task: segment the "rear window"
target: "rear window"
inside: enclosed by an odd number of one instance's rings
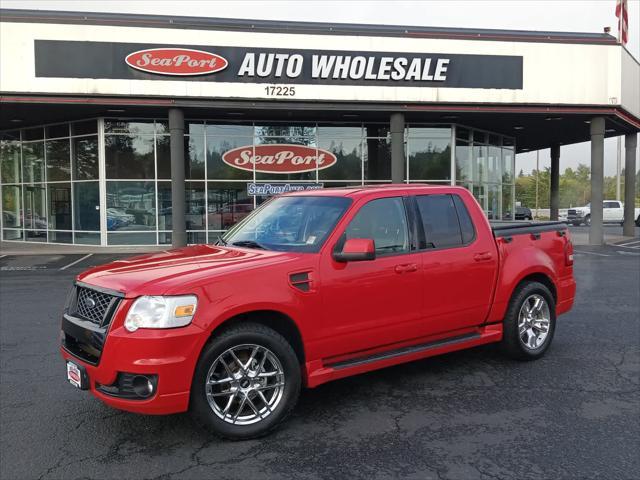
[[[456,195],[443,194],[445,195],[428,195],[416,197],[419,212],[424,228],[427,245],[433,248],[443,248],[459,246],[471,242],[475,235],[472,221],[462,200]]]

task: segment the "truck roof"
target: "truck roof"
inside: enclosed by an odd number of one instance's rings
[[[359,186],[353,186],[326,188],[314,190],[309,190],[285,193],[288,196],[334,196],[349,197],[353,198],[371,194],[399,192],[405,192],[412,189],[421,190],[427,189],[436,191],[467,190],[463,187],[447,185],[419,184],[408,184],[400,183],[398,184],[387,184]]]

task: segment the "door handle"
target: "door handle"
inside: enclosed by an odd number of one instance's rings
[[[492,259],[492,254],[489,252],[481,252],[483,253],[478,253],[473,256],[475,257],[473,257],[476,262],[487,261]]]
[[[418,270],[418,266],[415,264],[403,264],[399,265],[395,265],[395,272],[399,274],[407,272],[413,272]]]

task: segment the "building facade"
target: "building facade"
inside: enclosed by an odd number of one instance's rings
[[[472,191],[490,219],[511,219],[514,211],[515,153],[540,148],[555,147],[592,138],[591,119],[603,118],[602,136],[633,134],[640,128],[640,69],[636,60],[609,35],[489,31],[248,21],[5,10],[1,11],[0,56],[3,66],[0,75],[0,182],[2,205],[2,240],[89,245],[155,245],[211,242],[269,197],[284,191],[395,182],[462,185]]]

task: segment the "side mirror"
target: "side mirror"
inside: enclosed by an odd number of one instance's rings
[[[363,239],[355,238],[353,239],[349,239],[345,242],[341,252],[334,252],[333,257],[335,261],[340,262],[360,261],[375,260],[375,243],[373,239]]]

